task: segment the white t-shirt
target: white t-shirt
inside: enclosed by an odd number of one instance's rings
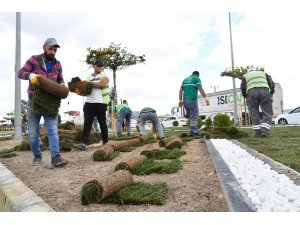
[[[103,99],[102,95],[101,90],[96,88],[92,88],[92,90],[91,94],[86,97],[86,102],[91,103],[103,103]],[[88,81],[93,82],[99,82],[100,80],[100,74],[102,73],[95,75],[97,76],[92,76],[92,78]]]

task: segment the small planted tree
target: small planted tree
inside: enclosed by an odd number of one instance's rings
[[[130,66],[135,65],[139,63],[143,63],[146,61],[145,56],[145,55],[138,56],[128,52],[126,48],[121,48],[121,44],[116,44],[112,42],[108,47],[101,47],[98,49],[93,49],[89,48],[87,49],[88,53],[86,56],[86,58],[85,62],[90,65],[91,65],[96,61],[101,61],[103,64],[104,68],[107,68],[113,71],[113,83],[114,83],[113,87],[115,91],[117,90],[116,85],[116,74],[117,70],[120,70]],[[114,94],[113,99],[116,100],[116,92],[114,92]]]
[[[228,68],[220,74],[222,75],[220,76],[226,76],[236,78],[242,79],[243,75],[247,73],[251,67],[252,68],[255,70],[262,71],[264,71],[264,68],[262,67],[247,66],[245,67],[235,67],[233,70]]]

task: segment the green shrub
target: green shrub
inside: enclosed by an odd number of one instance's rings
[[[176,119],[175,122],[174,120],[172,124],[175,128],[176,127],[180,124],[179,123]]]
[[[208,127],[212,126],[212,122],[211,118],[207,118],[205,121],[205,126]]]
[[[199,116],[198,121],[198,128],[201,128],[203,124],[203,122],[201,118]],[[190,127],[190,117],[187,121],[186,126],[189,127]]]
[[[214,126],[219,127],[231,127],[232,125],[232,121],[231,121],[229,116],[225,114],[218,114],[214,117],[213,124],[214,122]]]

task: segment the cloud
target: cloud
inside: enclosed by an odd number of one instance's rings
[[[57,58],[61,61],[66,83],[74,76],[86,77],[92,70],[84,63],[87,47],[95,48],[106,47],[111,42],[119,43],[130,52],[137,55],[146,54],[146,63],[133,66],[117,72],[117,85],[119,97],[128,99],[134,111],[148,105],[156,108],[159,114],[168,114],[173,106],[177,105],[179,88],[183,79],[195,70],[199,70],[204,89],[208,93],[213,91],[213,86],[219,87],[218,91],[232,88],[232,78],[220,77],[220,73],[227,68],[231,67],[231,58],[228,19],[228,13],[224,12],[217,13],[203,12],[146,11],[132,12],[124,11],[113,15],[108,9],[102,12],[82,13],[54,13],[50,12],[36,13],[22,13],[21,60],[22,66],[31,55],[42,53],[42,46],[45,39],[49,37],[55,37],[61,46],[57,53]],[[285,14],[284,13],[259,12],[231,13],[232,25],[234,60],[235,66],[243,66],[251,64],[263,66],[283,88],[285,108],[292,108],[298,106],[294,100],[299,97],[296,90],[299,77],[297,73],[297,54],[300,49],[298,41],[300,34],[300,29],[297,25],[298,15],[293,13]],[[1,107],[0,116],[13,108],[14,94],[15,34],[15,13],[0,13],[0,41],[5,44],[2,48],[1,54],[0,77],[1,83],[5,84],[0,100]],[[82,110],[82,98],[71,93],[67,100],[62,101],[61,112],[68,110]],[[27,81],[21,81],[22,87],[22,98],[26,98]],[[111,82],[113,86],[112,71],[106,70]],[[237,79],[235,86],[239,87],[240,83]]]

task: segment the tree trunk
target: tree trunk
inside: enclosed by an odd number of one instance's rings
[[[114,90],[114,101],[118,100],[116,98],[116,92],[117,94],[116,87],[116,69],[114,69],[113,72],[113,76]]]

